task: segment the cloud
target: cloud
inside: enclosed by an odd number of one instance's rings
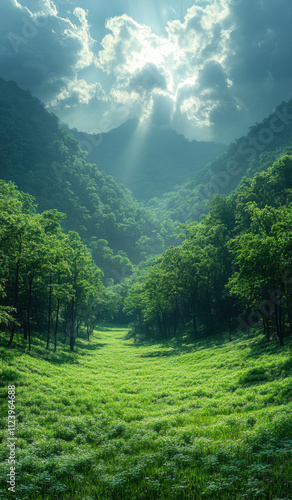
[[[189,138],[211,139],[227,142],[245,133],[250,125],[263,119],[280,101],[291,99],[291,87],[292,67],[288,53],[292,38],[289,22],[292,8],[283,0],[276,4],[271,0],[263,2],[220,0],[222,2],[208,3],[190,8],[182,22],[176,20],[168,23],[168,31],[170,39],[178,47],[177,72],[185,80],[178,83],[176,107],[173,124],[174,129],[182,132]]]
[[[107,20],[106,27],[111,33],[106,35],[101,42],[103,49],[98,53],[97,65],[107,73],[113,72],[119,77],[123,77],[126,73],[130,74],[137,70],[142,68],[146,63],[161,65],[165,60],[166,55],[170,53],[171,49],[168,39],[154,34],[150,27],[139,24],[127,15],[123,15]]]
[[[75,8],[70,19],[61,17],[54,2],[47,0],[26,2],[26,7],[14,0],[4,6],[1,6],[1,15],[5,15],[6,23],[2,25],[0,33],[1,41],[1,74],[4,78],[16,80],[19,85],[29,89],[47,102],[55,98],[66,86],[68,81],[74,80],[78,74],[78,71],[92,64],[93,58],[92,48],[94,43],[90,35],[85,11],[80,8]]]
[[[167,7],[163,0],[151,0],[142,6],[135,2],[126,2],[124,6],[116,0],[106,4],[92,0],[6,0],[0,4],[0,16],[6,21],[0,25],[0,64],[2,77],[15,80],[47,103],[61,118],[80,129],[104,131],[117,126],[129,117],[149,117],[155,125],[168,126],[189,138],[228,142],[246,132],[249,126],[267,116],[279,102],[291,98],[292,65],[290,54],[292,35],[290,24],[292,5],[286,0],[216,0],[197,0],[193,6],[189,0],[169,0]]]
[[[236,121],[239,116],[240,105],[237,96],[233,95],[226,59],[228,52],[228,43],[232,29],[231,13],[225,2],[200,6],[193,6],[187,10],[183,20],[176,19],[168,22],[164,36],[159,36],[153,33],[149,26],[139,24],[127,15],[115,17],[109,20],[106,25],[110,33],[105,36],[101,43],[102,49],[97,56],[97,66],[109,75],[115,75],[115,80],[112,85],[111,95],[123,95],[124,102],[131,108],[131,103],[139,101],[141,114],[144,118],[153,113],[153,121],[165,125],[168,119],[168,125],[192,139],[213,139],[218,129],[217,141],[229,139],[228,132],[222,135],[222,122],[228,127],[228,120]],[[168,102],[159,120],[159,108],[162,102]]]
[[[125,14],[108,20],[106,26],[112,32],[106,35],[101,43],[102,49],[98,54],[96,61],[96,66],[101,69],[108,75],[116,75],[109,94],[113,102],[118,102],[128,107],[130,116],[137,115],[145,119],[151,112],[155,113],[156,102],[163,97],[156,96],[157,92],[168,95],[173,89],[173,80],[171,71],[167,69],[167,60],[171,54],[171,46],[167,38],[154,34],[149,27],[138,23]],[[173,101],[170,105],[173,109]]]
[[[130,77],[128,83],[128,88],[137,92],[150,92],[154,89],[168,90],[167,89],[170,84],[171,78],[169,73],[161,66],[159,67],[152,63],[146,63],[141,69],[137,69]]]

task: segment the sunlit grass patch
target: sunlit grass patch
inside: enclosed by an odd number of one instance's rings
[[[2,359],[1,420],[0,442],[4,443],[0,452],[0,498],[8,498],[6,487],[7,461],[7,390],[6,385],[15,383],[17,398],[17,447],[18,495],[20,499],[109,500],[219,499],[290,498],[292,489],[291,349],[288,342],[284,349],[261,343],[259,338],[235,340],[231,343],[223,342],[212,345],[210,340],[193,345],[188,342],[169,341],[159,344],[136,344],[125,338],[126,329],[107,329],[95,333],[90,350],[84,340],[79,339],[71,362],[67,346],[61,346],[57,354],[47,352],[39,343],[31,353],[9,351],[9,359]]]

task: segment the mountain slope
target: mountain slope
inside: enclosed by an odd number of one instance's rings
[[[265,170],[275,162],[286,149],[292,146],[292,100],[286,103],[281,103],[274,112],[261,123],[251,127],[247,136],[242,137],[230,145],[225,152],[194,175],[192,179],[181,185],[171,192],[165,195],[162,200],[155,199],[150,201],[149,206],[158,209],[176,220],[183,222],[187,220],[199,220],[201,215],[206,212],[206,204],[213,198],[214,194],[227,194],[237,187],[243,176],[251,177],[254,173]]]
[[[72,133],[76,139],[80,140],[82,147],[88,151],[88,160],[96,163],[103,170],[114,177],[116,181],[120,182],[132,190],[135,197],[140,200],[148,200],[156,196],[161,196],[172,189],[178,184],[182,184],[197,172],[208,162],[215,159],[217,155],[224,151],[225,145],[206,142],[189,141],[183,136],[177,134],[171,130],[156,126],[147,127],[139,124],[138,120],[130,120],[118,128],[113,130],[108,133],[97,136],[86,134],[73,129]]]
[[[57,117],[47,111],[42,103],[28,92],[22,90],[14,83],[0,79],[0,178],[6,181],[13,181],[20,189],[34,195],[41,211],[55,208],[67,215],[63,225],[65,229],[78,231],[85,242],[96,250],[97,265],[101,265],[99,248],[103,246],[112,256],[111,266],[116,269],[118,274],[122,274],[122,261],[124,257],[136,263],[143,259],[145,252],[156,254],[162,251],[165,246],[165,240],[172,231],[171,224],[158,219],[151,211],[139,204],[123,186],[119,186],[111,177],[99,171],[96,165],[88,163],[80,149],[79,143],[63,130],[59,126]],[[112,261],[119,252],[120,257]]]

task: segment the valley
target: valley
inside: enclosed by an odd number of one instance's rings
[[[20,341],[14,350],[7,351],[1,338],[1,409],[4,421],[0,436],[3,444],[6,436],[7,384],[15,384],[17,420],[16,430],[17,468],[16,484],[17,498],[35,500],[61,498],[65,500],[113,500],[216,499],[220,499],[289,498],[292,489],[291,476],[291,338],[284,350],[274,343],[267,345],[260,335],[247,336],[239,333],[231,344],[226,332],[207,339],[202,338],[195,344],[186,336],[168,341],[136,343],[128,335],[128,328],[105,325],[98,327],[89,344],[82,336],[76,340],[76,349],[73,355],[66,346],[60,347],[57,353],[48,352],[40,341],[35,340],[32,353],[25,352]],[[1,480],[0,499],[16,498],[5,491],[7,450],[2,447],[0,470]]]

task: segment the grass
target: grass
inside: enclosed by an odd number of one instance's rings
[[[155,344],[150,343],[138,344],[126,337],[126,328],[103,327],[97,331],[91,343],[78,339],[75,353],[71,355],[65,345],[55,354],[45,350],[42,343],[35,340],[31,354],[20,348],[12,350],[1,348],[1,406],[0,499],[25,499],[104,500],[258,499],[287,500],[292,499],[292,377],[291,342],[281,349],[276,343],[265,344],[261,337],[239,338],[231,343],[217,338],[193,344],[187,338]],[[7,387],[10,383],[16,385],[17,435],[16,495],[7,492]]]

